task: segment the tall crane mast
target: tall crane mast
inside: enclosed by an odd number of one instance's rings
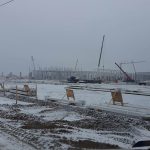
[[[31,75],[32,79],[35,79],[35,72],[36,68],[35,65],[34,58],[35,57],[31,56],[31,60],[33,68],[32,73],[31,71],[32,74]]]
[[[99,59],[98,64],[98,69],[100,67],[100,63],[102,54],[103,47],[105,36],[104,34],[103,36],[101,48]]]
[[[31,56],[32,66],[33,64],[33,69],[35,72],[36,68],[35,65],[34,58],[35,57]]]
[[[76,71],[78,62],[78,58],[76,61],[75,67],[75,71]]]

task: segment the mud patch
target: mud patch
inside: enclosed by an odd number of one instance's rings
[[[74,129],[72,127],[66,126],[61,122],[60,123],[54,122],[48,122],[44,123],[37,121],[33,122],[29,122],[24,124],[21,128],[26,129],[55,129],[59,128],[63,129],[61,128],[70,129]]]
[[[60,142],[66,144],[70,145],[74,148],[80,148],[95,149],[118,149],[120,148],[116,145],[107,144],[103,143],[96,142],[88,140],[83,140],[75,141],[71,140],[61,139]]]

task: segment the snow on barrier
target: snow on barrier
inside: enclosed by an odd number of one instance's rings
[[[111,88],[99,87],[85,86],[75,85],[71,85],[73,86],[69,86],[68,88],[80,90],[95,91],[110,92],[114,91],[115,89],[116,88]],[[122,94],[126,94],[137,95],[150,96],[150,92],[142,91],[138,90],[134,90],[120,89],[122,93]]]
[[[122,96],[121,91],[120,89],[116,89],[116,90],[111,92],[112,97],[111,101],[113,101],[113,105],[114,105],[117,103],[115,102],[119,103],[117,102],[121,103],[122,107],[123,105],[123,100]]]
[[[17,105],[17,100],[18,100],[20,96],[33,97],[37,97],[37,85],[36,88],[30,88],[26,83],[23,88],[18,88],[18,86],[8,89],[7,88],[7,93],[9,93],[15,96],[16,98],[16,103]]]
[[[66,93],[68,101],[69,101],[69,104],[75,104],[75,98],[74,93],[72,89],[68,88],[67,90],[66,88]],[[71,98],[71,99],[70,100],[70,98]]]
[[[37,96],[37,87],[35,88],[31,88],[27,85],[25,84],[23,88],[20,88],[17,86],[13,88],[11,88],[7,91],[10,93],[15,94],[17,93],[18,95],[31,96]]]
[[[94,104],[90,105],[91,108],[98,109],[105,111],[106,111],[122,114],[133,116],[142,117],[148,117],[149,119],[150,115],[150,109],[141,105],[137,105],[136,103],[132,104],[133,103],[127,103],[129,102],[126,103],[123,98],[122,94],[126,94],[126,93],[121,91],[123,90],[119,88],[115,89],[109,89],[107,92],[110,92],[112,97],[111,98],[110,97],[111,101],[109,100],[111,102],[100,103],[100,105]],[[93,88],[89,89],[88,89],[85,87],[84,89],[83,86],[79,87],[79,86],[75,88],[73,86],[69,86],[68,88],[77,90],[81,90],[94,91],[92,92],[97,91],[99,91],[106,92],[106,89],[102,90],[100,90],[100,88],[95,89],[97,90],[93,90]],[[144,94],[142,94],[140,95],[143,96],[149,96]],[[112,102],[115,104],[113,106]],[[116,104],[118,104],[119,102],[119,105],[115,105]],[[138,94],[134,94],[132,95],[136,95]],[[100,94],[102,93],[97,93]]]

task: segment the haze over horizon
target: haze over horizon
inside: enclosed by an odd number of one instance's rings
[[[150,64],[150,29],[149,31],[150,23],[150,8],[149,10],[150,0],[108,0],[110,1],[102,0],[58,0],[53,1],[49,0],[42,1],[38,0],[26,0],[22,1],[18,0],[14,0],[13,2],[0,8],[0,53],[1,51],[0,60],[0,72],[8,73],[11,72],[17,73],[22,72],[27,74],[32,67],[31,56],[34,57],[36,66],[41,68],[59,67],[65,67],[74,68],[77,58],[78,60],[78,68],[84,70],[93,70],[97,68],[102,39],[102,35],[106,35],[104,43],[103,54],[102,52],[101,69],[103,65],[107,69],[118,69],[115,63],[138,61],[146,61],[144,62],[135,64],[137,72],[150,72],[149,66]],[[128,65],[124,68],[128,71],[133,71],[132,65]],[[0,4],[8,1],[2,0]]]

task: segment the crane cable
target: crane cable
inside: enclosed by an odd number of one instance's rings
[[[15,0],[11,0],[9,1],[8,1],[2,4],[0,4],[0,8],[1,7]]]

